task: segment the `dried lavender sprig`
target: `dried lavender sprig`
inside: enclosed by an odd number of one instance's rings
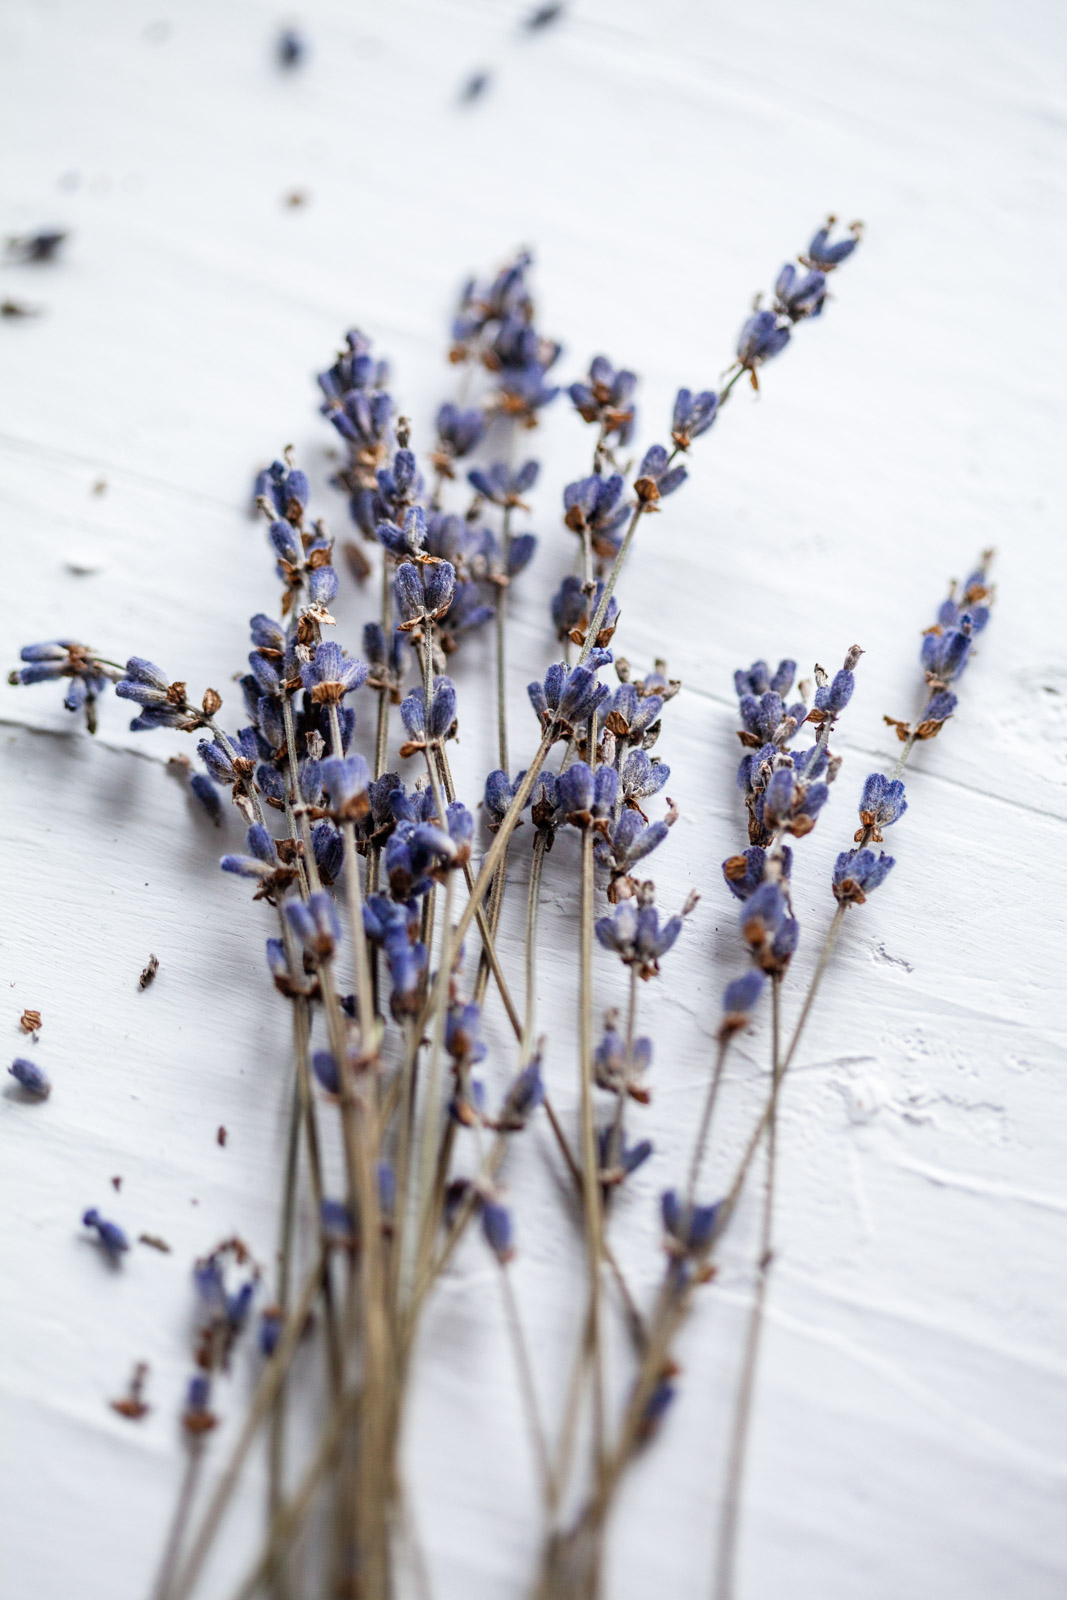
[[[675,477],[674,459],[686,447],[676,439],[674,451],[669,455],[662,446],[654,446],[643,459],[635,488],[637,497],[630,521],[607,579],[578,662],[581,667],[590,657],[641,516],[651,507],[656,507],[666,486],[668,493],[679,486],[681,479]],[[472,896],[457,928],[457,939],[460,944],[474,913],[473,908],[484,896],[506,848],[508,840],[529,797],[556,735],[549,726],[530,764],[481,866]],[[753,368],[744,364],[740,356],[737,371],[719,397],[719,408],[742,372]],[[827,247],[820,231],[812,242],[811,250],[824,260]],[[756,358],[749,353],[747,358],[750,363]],[[837,266],[835,260],[826,267]]]

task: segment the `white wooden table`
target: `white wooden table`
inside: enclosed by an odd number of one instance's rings
[[[660,653],[684,682],[660,742],[683,819],[654,863],[663,905],[704,895],[643,1014],[657,1045],[647,1129],[657,1147],[619,1212],[619,1253],[645,1293],[660,1269],[655,1197],[680,1174],[706,1079],[721,986],[743,968],[718,861],[743,843],[731,671],[761,655],[835,664],[855,639],[867,650],[838,745],[847,760],[836,793],[798,866],[802,980],[831,909],[826,879],[866,771],[897,753],[880,717],[913,711],[919,631],[982,546],[997,545],[1000,600],[952,725],[915,759],[893,879],[850,924],[784,1102],[779,1230],[742,1528],[742,1600],[1052,1599],[1067,1582],[1067,1201],[1063,995],[1067,659],[1063,648],[1064,86],[1062,14],[1040,0],[813,7],[577,0],[560,26],[526,37],[511,3],[306,4],[307,68],[283,78],[271,59],[273,6],[10,0],[0,15],[0,229],[69,225],[70,247],[57,265],[0,269],[0,291],[46,313],[0,324],[0,450],[4,671],[24,641],[71,635],[226,692],[244,657],[246,617],[275,603],[264,539],[244,505],[253,472],[291,440],[312,476],[320,510],[343,531],[311,379],[355,322],[389,355],[418,439],[452,380],[442,358],[452,297],[463,277],[533,245],[544,327],[563,339],[568,382],[599,349],[642,373],[642,441],[661,436],[676,385],[715,385],[751,299],[831,208],[869,227],[828,308],[695,450],[691,483],[643,534],[622,582],[620,646],[642,670]],[[37,1108],[0,1093],[2,1228],[0,1586],[10,1598],[112,1600],[145,1594],[181,1468],[176,1418],[188,1366],[191,1259],[236,1229],[271,1260],[286,1103],[286,1022],[262,968],[263,921],[215,864],[221,842],[164,767],[178,739],[129,735],[125,706],[107,703],[95,742],[75,731],[53,688],[2,690],[0,1024],[9,1058],[25,1052],[18,1014],[38,1008],[53,1098]],[[439,1600],[522,1596],[538,1538],[532,1475],[491,1265],[472,1250],[441,1289],[427,1328],[407,1450],[413,1507]],[[682,1392],[662,1436],[630,1479],[611,1539],[610,1598],[707,1596],[728,1421],[753,1273],[754,1199],[683,1342]],[[515,1272],[547,1410],[557,1411],[580,1302],[580,1245],[565,1221],[538,1127],[511,1173],[521,1253]],[[523,687],[552,657],[545,605],[573,555],[557,492],[587,461],[587,434],[562,402],[533,439],[544,464],[534,520],[542,550],[515,598],[512,681],[516,725],[534,747]],[[568,1117],[575,1107],[573,963],[568,953],[540,967],[549,1082]],[[461,657],[460,791],[473,803],[492,754],[487,639]],[[725,1167],[766,1092],[766,1035],[757,1029],[736,1052],[721,1132]],[[262,1465],[255,1463],[203,1593],[223,1597],[244,1569],[261,1527]],[[116,1275],[78,1235],[89,1204],[172,1245],[169,1256],[138,1246]],[[562,842],[546,874],[548,937],[567,951],[574,861]],[[133,1425],[108,1409],[136,1359],[150,1362],[150,1416]],[[223,1395],[224,1450],[254,1376],[250,1351]],[[367,602],[347,586],[336,615],[354,644]],[[492,75],[482,101],[460,108],[459,85],[479,67]],[[493,1012],[494,1085],[507,1078],[506,1030]],[[620,973],[604,956],[598,1007],[622,997]],[[153,988],[136,987],[149,951],[161,960]],[[519,952],[517,913],[503,935],[512,968]]]

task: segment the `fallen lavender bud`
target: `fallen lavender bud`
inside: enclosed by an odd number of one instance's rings
[[[10,1074],[27,1094],[38,1099],[46,1099],[51,1092],[51,1082],[45,1071],[35,1063],[25,1058],[15,1058],[8,1070]]]
[[[118,1224],[104,1219],[96,1208],[90,1208],[83,1214],[82,1221],[83,1225],[94,1230],[101,1248],[113,1263],[117,1263],[121,1257],[129,1248],[129,1243],[125,1232]]]

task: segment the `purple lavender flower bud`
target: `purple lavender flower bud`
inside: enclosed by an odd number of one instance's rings
[[[833,892],[840,903],[863,904],[868,894],[883,882],[895,864],[894,858],[880,852],[876,857],[873,851],[865,848],[840,853],[836,860],[833,875]]]
[[[371,780],[369,767],[363,755],[355,754],[343,758],[331,757],[321,762],[321,781],[332,810],[336,816],[345,820],[357,820],[365,816],[370,809],[369,789]]]
[[[186,1393],[186,1405],[181,1419],[184,1430],[191,1435],[197,1435],[208,1431],[216,1425],[217,1419],[210,1410],[211,1394],[211,1378],[205,1373],[197,1373],[190,1379]]]
[[[562,722],[574,724],[588,720],[591,715],[610,695],[609,687],[599,684],[594,669],[587,666],[581,666],[571,669],[560,694],[557,710],[557,719]]]
[[[361,660],[346,658],[339,644],[331,640],[317,645],[313,659],[303,664],[301,674],[304,687],[311,692],[312,701],[316,704],[340,704],[344,696],[360,687],[366,679],[368,672],[367,664]]]
[[[718,408],[718,395],[711,391],[703,391],[694,396],[688,389],[682,388],[677,392],[672,419],[672,440],[680,450],[687,451],[692,441],[710,428],[715,420]]]
[[[423,617],[424,601],[423,585],[417,568],[410,564],[404,564],[398,568],[394,581],[394,597],[398,611],[405,622],[411,623],[418,622]]]
[[[522,1068],[509,1089],[497,1123],[498,1130],[519,1132],[525,1127],[530,1116],[543,1102],[544,1094],[540,1057],[537,1056]]]
[[[475,1004],[469,1003],[464,1005],[454,1005],[449,1009],[446,1020],[445,1044],[447,1052],[454,1060],[475,1063],[485,1058],[486,1046],[480,1037],[481,1015],[480,1008]]]
[[[762,882],[766,857],[763,848],[756,846],[748,847],[743,853],[729,858],[722,864],[723,875],[730,891],[741,901],[747,901]]]
[[[420,745],[425,744],[426,734],[426,711],[424,690],[421,686],[409,693],[402,702],[400,708],[401,719],[411,742]]]
[[[306,53],[306,44],[302,35],[295,28],[287,27],[279,33],[276,45],[276,58],[280,67],[287,70],[293,70],[303,63]]]
[[[284,1323],[284,1314],[279,1306],[273,1305],[265,1308],[260,1312],[259,1345],[261,1354],[269,1360],[274,1354],[280,1341]]]
[[[760,998],[766,981],[762,972],[753,969],[729,984],[723,994],[724,1027],[732,1031],[738,1027],[747,1025],[750,1013]]]
[[[430,567],[425,575],[425,612],[432,617],[442,616],[448,609],[453,599],[456,582],[455,568],[449,562],[441,562]]]
[[[627,870],[645,857],[661,844],[668,834],[669,824],[663,820],[645,826],[639,812],[626,809],[611,831],[610,836],[611,847],[616,867],[621,871]]]
[[[464,410],[449,401],[439,408],[436,419],[436,428],[439,440],[449,456],[454,459],[459,459],[469,454],[478,445],[484,430],[484,419],[482,411],[477,408]]]
[[[825,717],[832,719],[839,715],[851,699],[855,685],[855,679],[852,671],[844,669],[836,674],[831,682],[816,689],[815,700],[815,709],[824,713]]]
[[[779,353],[790,340],[790,325],[781,323],[775,312],[768,310],[762,310],[754,313],[743,325],[737,345],[737,360],[741,367],[755,373],[756,368]]]
[[[856,248],[862,234],[862,225],[854,222],[850,228],[852,237],[841,240],[833,244],[829,243],[831,230],[837,219],[831,216],[825,225],[816,232],[803,259],[806,265],[829,273],[851,255]]]
[[[924,710],[923,715],[924,721],[941,723],[948,719],[954,712],[958,703],[957,697],[949,691],[939,691],[933,695]]]
[[[343,867],[344,848],[342,836],[330,821],[322,820],[314,825],[311,830],[312,849],[320,877],[325,885],[330,886],[339,878]]]
[[[537,539],[533,533],[521,533],[512,539],[507,555],[506,570],[508,578],[515,578],[529,565],[536,551]]]
[[[686,1206],[680,1201],[675,1190],[668,1190],[661,1196],[661,1215],[669,1240],[679,1253],[686,1256],[696,1256],[711,1243],[720,1209],[720,1204]]]
[[[448,835],[456,849],[455,863],[460,866],[468,858],[474,835],[474,819],[467,807],[458,801],[453,801],[446,808],[446,826]]]
[[[427,730],[431,739],[440,741],[450,736],[456,720],[456,691],[454,681],[445,675],[435,680]]]
[[[651,759],[643,749],[636,749],[629,752],[623,765],[621,779],[624,800],[630,805],[659,792],[669,780],[671,768],[665,763]]]
[[[866,778],[859,805],[860,820],[864,829],[872,829],[871,836],[877,843],[881,837],[881,829],[895,823],[907,808],[904,783],[899,780],[890,781],[882,773],[872,773]]]
[[[658,959],[674,945],[682,929],[683,921],[680,916],[673,916],[660,927],[658,913],[653,905],[639,909],[636,951],[641,960],[642,976],[658,970]]]
[[[775,285],[775,310],[795,323],[806,318],[819,316],[823,309],[827,294],[826,274],[819,270],[811,270],[803,276],[799,275],[795,266],[790,263],[783,266]]]
[[[332,1052],[327,1050],[313,1052],[312,1059],[312,1070],[320,1085],[330,1094],[339,1095],[341,1086],[337,1062]]]
[[[602,440],[616,437],[620,446],[628,445],[633,435],[636,415],[631,400],[637,381],[635,374],[627,370],[616,370],[605,356],[597,356],[592,360],[587,381],[572,384],[567,391],[576,409],[587,423],[600,423]]]
[[[597,939],[604,948],[618,953],[626,960],[635,954],[638,922],[637,904],[630,898],[619,902],[612,915],[597,919],[594,928]]]
[[[740,920],[742,934],[747,944],[755,951],[769,943],[786,913],[786,901],[781,889],[776,883],[768,882],[758,887],[745,904]]]
[[[113,1222],[104,1219],[96,1208],[91,1208],[82,1215],[83,1225],[94,1230],[101,1248],[113,1263],[117,1263],[121,1257],[129,1248],[128,1240],[122,1228]]]
[[[495,462],[487,470],[475,469],[468,473],[468,480],[479,494],[493,503],[505,508],[522,505],[521,496],[534,486],[539,473],[539,463],[529,459],[514,474],[505,462]]]
[[[551,616],[558,638],[563,642],[587,617],[587,603],[581,579],[576,574],[567,574],[551,601]]]
[[[613,814],[618,794],[619,778],[614,766],[602,765],[596,768],[593,799],[591,809],[594,819],[607,819]]]
[[[634,490],[642,504],[654,503],[672,493],[686,480],[688,474],[686,466],[671,467],[669,454],[663,446],[657,444],[649,448],[642,461],[634,485]]]
[[[497,1202],[485,1199],[482,1204],[481,1217],[483,1234],[490,1248],[502,1266],[508,1263],[514,1255],[513,1242],[513,1229],[509,1210]]]
[[[312,569],[308,576],[309,599],[313,605],[328,606],[336,597],[339,587],[339,583],[336,571],[330,564]]]
[[[330,959],[340,939],[340,926],[332,896],[322,891],[311,893],[307,902],[291,901],[285,906],[285,914],[294,932],[308,953],[320,960]]]
[[[484,795],[484,804],[493,821],[499,822],[506,815],[513,797],[513,787],[507,773],[501,769],[496,769],[487,776]]]
[[[24,1058],[15,1058],[8,1070],[26,1094],[38,1099],[46,1099],[51,1091],[51,1082],[44,1070],[36,1064]]]
[[[594,793],[594,774],[586,762],[576,761],[558,775],[557,786],[560,806],[569,814],[567,820],[579,823],[583,817],[588,820]]]
[[[342,1202],[325,1196],[320,1203],[320,1217],[325,1244],[343,1248],[353,1248],[355,1243],[355,1233],[352,1216],[347,1206]]]
[[[763,821],[765,826],[773,829],[782,826],[790,817],[796,796],[796,786],[794,773],[792,767],[780,767],[773,772],[764,793]]]
[[[598,1131],[599,1176],[602,1183],[615,1184],[621,1183],[648,1159],[654,1151],[651,1141],[644,1140],[629,1146],[624,1136],[616,1153],[616,1160],[612,1162],[613,1129],[606,1127]]]
[[[216,826],[220,825],[222,817],[222,808],[215,785],[205,774],[195,773],[190,777],[190,789]]]

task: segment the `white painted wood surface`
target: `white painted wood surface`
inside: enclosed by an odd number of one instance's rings
[[[1067,1581],[1067,1335],[1063,915],[1067,663],[1063,647],[1064,89],[1062,9],[1042,2],[712,5],[577,0],[563,26],[521,37],[513,4],[307,4],[308,68],[282,79],[271,56],[273,6],[10,0],[0,13],[0,224],[6,234],[55,221],[74,230],[62,264],[0,271],[0,290],[48,314],[0,326],[0,454],[5,667],[23,641],[72,634],[115,656],[141,650],[193,685],[227,688],[245,653],[245,618],[275,599],[262,533],[244,514],[251,473],[291,439],[313,476],[321,512],[343,530],[310,378],[355,321],[388,353],[420,439],[449,383],[444,326],[458,282],[530,242],[545,326],[565,342],[568,380],[600,349],[643,373],[641,440],[659,436],[675,386],[715,383],[749,302],[830,207],[869,226],[831,306],[695,450],[691,484],[643,534],[621,587],[620,646],[642,668],[661,652],[685,682],[660,742],[683,819],[654,863],[666,907],[695,884],[705,896],[643,1012],[657,1049],[646,1127],[657,1147],[618,1214],[618,1250],[647,1292],[659,1271],[655,1195],[680,1173],[707,1072],[719,989],[743,965],[717,863],[742,842],[730,673],[760,654],[834,663],[855,638],[868,650],[839,742],[847,761],[832,805],[800,855],[798,988],[832,909],[826,881],[865,771],[895,756],[880,717],[913,710],[919,630],[982,545],[998,546],[999,609],[944,737],[916,758],[893,879],[850,924],[785,1100],[779,1234],[742,1532],[742,1600],[1052,1599]],[[174,1495],[181,1457],[175,1419],[187,1368],[191,1258],[238,1228],[271,1260],[285,1110],[286,1020],[262,970],[263,916],[215,866],[220,844],[162,765],[176,741],[132,734],[113,700],[91,742],[45,688],[0,691],[3,872],[0,1030],[13,1057],[24,1005],[44,1014],[39,1050],[56,1089],[39,1108],[0,1093],[2,1232],[0,1589],[13,1600],[115,1600],[144,1594]],[[439,1600],[499,1600],[524,1594],[538,1535],[531,1470],[491,1266],[472,1250],[441,1290],[427,1327],[407,1453],[413,1505]],[[751,1276],[754,1212],[745,1215],[683,1344],[682,1395],[661,1438],[632,1475],[611,1535],[611,1600],[707,1595],[725,1441]],[[580,1253],[538,1128],[510,1173],[522,1252],[515,1271],[547,1409],[556,1412],[580,1303]],[[517,591],[512,645],[516,751],[536,737],[522,687],[551,657],[545,603],[573,555],[557,492],[587,461],[588,435],[561,403],[540,432],[539,559]],[[572,959],[565,952],[541,967],[549,1081],[569,1115],[575,1102]],[[460,793],[473,802],[492,751],[485,640],[461,657]],[[767,1037],[757,1029],[732,1065],[717,1165],[725,1173],[766,1090]],[[172,1243],[170,1256],[137,1247],[117,1275],[78,1237],[87,1204]],[[257,1464],[203,1592],[224,1597],[255,1547],[263,1499]],[[564,952],[574,863],[563,842],[549,861],[547,932]],[[107,1409],[136,1359],[150,1361],[151,1416],[132,1426]],[[253,1376],[250,1354],[222,1400],[231,1431]],[[493,78],[483,102],[460,109],[458,85],[483,65]],[[493,1015],[491,1083],[508,1078],[507,1034]],[[366,602],[347,588],[337,616],[353,644]],[[605,955],[598,1006],[623,992]],[[136,989],[150,950],[162,963],[154,988]],[[518,918],[503,936],[514,969]]]

